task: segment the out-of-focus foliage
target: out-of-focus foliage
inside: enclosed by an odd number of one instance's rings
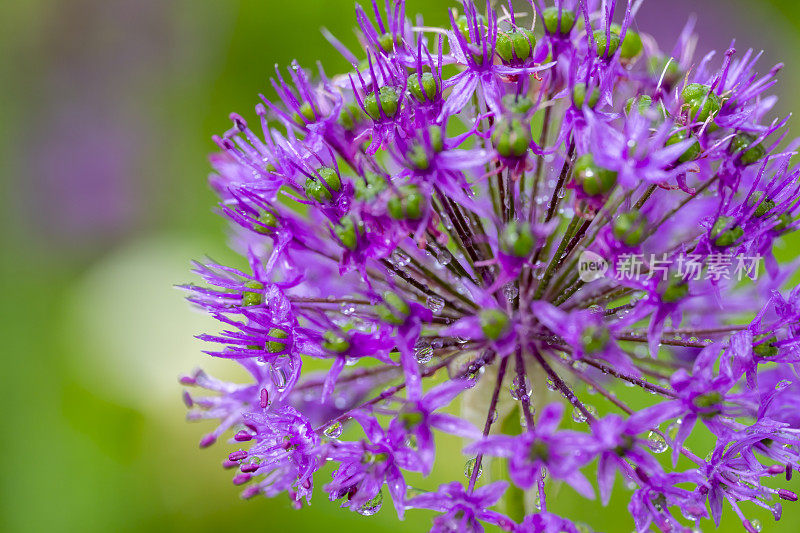
[[[226,531],[396,530],[390,507],[370,518],[338,511],[318,493],[308,511],[296,513],[284,499],[241,502],[227,472],[221,469],[222,449],[198,450],[195,443],[201,432],[185,423],[176,375],[196,363],[218,371],[191,336],[207,329],[206,319],[192,312],[170,285],[187,280],[187,264],[196,250],[211,250],[213,257],[230,261],[222,219],[209,214],[215,200],[205,184],[210,137],[228,127],[227,113],[234,110],[251,119],[258,92],[272,92],[268,82],[274,64],[286,65],[293,58],[309,68],[322,56],[329,71],[345,63],[317,31],[323,24],[346,43],[352,42],[353,6],[352,0],[303,0],[289,3],[264,0],[36,0],[4,3],[0,25],[0,254],[2,357],[0,399],[3,411],[0,445],[0,531]],[[736,36],[738,46],[766,49],[765,68],[782,58],[787,64],[779,92],[784,113],[800,106],[800,66],[793,54],[800,42],[800,7],[788,0],[749,2],[721,0],[646,0],[639,31],[655,33],[662,43],[674,40],[686,17],[695,10],[703,38],[699,50],[725,47]],[[628,531],[630,522],[620,496],[607,508],[574,504],[570,517],[588,517],[608,531]],[[449,1],[409,1],[407,10],[443,24]],[[789,532],[800,527],[800,506],[786,502],[781,528]],[[410,531],[427,530],[429,515],[411,512],[403,527]],[[737,520],[728,518],[722,529],[739,532]],[[797,248],[785,248],[783,260],[797,256]],[[444,481],[459,473],[438,472]],[[759,516],[770,532],[770,517]],[[455,439],[443,443],[454,448],[461,444]],[[558,504],[565,514],[569,500]]]

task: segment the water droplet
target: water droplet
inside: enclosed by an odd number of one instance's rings
[[[272,381],[278,390],[278,391],[282,391],[285,387],[287,382],[285,371],[281,368],[277,368],[272,365],[270,374]]]
[[[575,422],[582,423],[586,422],[587,418],[583,411],[582,411],[576,407],[573,410],[572,417]],[[597,410],[594,406],[586,404],[584,407],[586,411],[592,416],[596,418],[597,416]]]
[[[759,519],[754,519],[750,521],[750,525],[753,530],[759,533],[762,529],[762,525]]]
[[[648,445],[651,450],[655,453],[663,453],[668,449],[668,445],[665,439],[659,434],[651,430],[648,434]]]
[[[793,383],[789,380],[784,379],[779,381],[778,381],[775,386],[775,390],[782,390],[790,386]]]
[[[340,437],[343,431],[342,426],[340,422],[336,422],[324,430],[325,436],[332,438],[336,438]]]
[[[682,419],[677,419],[667,427],[667,434],[671,440],[675,439],[680,428],[682,424]]]
[[[575,422],[580,423],[584,423],[587,419],[583,412],[578,408],[574,406],[572,413],[572,418]]]
[[[452,256],[450,252],[446,249],[442,248],[437,248],[435,251],[436,260],[440,266],[444,266],[448,265],[452,261]]]
[[[415,343],[414,350],[415,358],[419,363],[424,364],[430,361],[433,355],[433,349],[430,344],[430,343],[424,340],[420,339]]]
[[[354,313],[356,308],[355,307],[352,303],[344,302],[340,304],[340,312],[346,316],[350,316]]]
[[[379,493],[371,499],[366,502],[360,507],[357,510],[358,513],[363,516],[371,516],[377,513],[381,508],[383,500],[383,494],[381,490]]]
[[[426,306],[435,314],[439,314],[443,310],[445,303],[444,299],[438,296],[428,295],[426,299]]]
[[[395,250],[391,256],[393,261],[395,265],[402,268],[409,264],[410,260],[409,256],[403,252],[399,250]]]
[[[530,382],[526,376],[517,376],[516,375],[509,388],[510,394],[513,399],[518,400],[528,399],[532,391],[530,386]]]
[[[476,457],[468,460],[465,464],[464,475],[469,478],[471,478],[476,464]],[[482,464],[478,469],[476,477],[480,477],[482,473]]]
[[[555,384],[552,379],[553,378],[548,377],[546,380],[546,385],[547,389],[551,391],[555,391],[557,388]]]
[[[505,297],[509,301],[513,301],[519,294],[519,289],[515,282],[510,282],[503,286],[503,293]]]

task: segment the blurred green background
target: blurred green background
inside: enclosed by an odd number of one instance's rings
[[[323,25],[352,45],[353,0],[240,0],[28,0],[4,3],[0,17],[0,145],[2,328],[0,479],[0,531],[301,531],[330,530],[367,531],[426,530],[430,515],[414,512],[399,527],[390,505],[370,519],[337,508],[318,493],[310,509],[294,512],[285,499],[242,501],[220,464],[225,448],[197,449],[198,437],[210,427],[186,424],[176,375],[199,365],[225,375],[229,367],[202,355],[193,335],[215,327],[204,317],[191,311],[171,285],[190,280],[189,261],[207,254],[221,261],[234,261],[226,247],[225,223],[211,212],[215,200],[206,184],[211,135],[227,129],[230,110],[252,119],[258,92],[272,93],[268,81],[274,63],[285,65],[294,58],[309,67],[320,57],[330,74],[346,67],[318,31]],[[738,48],[765,49],[764,72],[779,58],[787,62],[778,91],[784,113],[800,106],[800,66],[795,52],[800,46],[800,7],[790,0],[752,2],[648,0],[638,21],[640,30],[655,34],[668,50],[690,12],[697,13],[701,52],[725,47],[735,35]],[[558,509],[605,532],[631,531],[624,495],[618,484],[612,507],[605,510],[562,491],[558,497]],[[449,1],[409,0],[408,13],[422,12],[429,23],[444,24]],[[798,531],[800,508],[789,503],[779,526],[762,513],[765,531]],[[438,467],[432,485],[462,476],[462,464]],[[737,518],[728,515],[723,530],[741,531]]]

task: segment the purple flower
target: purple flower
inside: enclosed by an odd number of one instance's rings
[[[575,533],[581,528],[546,507],[555,483],[565,482],[581,496],[608,504],[613,491],[626,492],[635,530],[690,531],[734,512],[748,532],[758,528],[747,518],[753,506],[768,509],[776,518],[796,494],[776,484],[800,467],[800,387],[795,368],[800,359],[800,288],[789,286],[797,264],[780,265],[772,249],[799,226],[800,169],[793,160],[800,141],[787,141],[788,119],[772,114],[777,99],[769,94],[781,65],[759,75],[756,54],[729,47],[723,55],[694,58],[694,23],[680,30],[675,48],[662,50],[634,21],[639,4],[588,0],[531,0],[530,13],[464,0],[443,29],[406,17],[405,1],[371,2],[371,9],[356,8],[360,50],[352,52],[326,30],[324,34],[351,67],[338,75],[297,65],[275,70],[274,95],[256,104],[257,128],[231,113],[232,128],[213,139],[221,151],[211,156],[211,185],[219,197],[218,212],[232,223],[232,247],[245,258],[238,267],[199,261],[194,268],[204,285],[184,285],[192,304],[222,325],[197,337],[211,344],[205,352],[245,371],[244,383],[228,383],[198,371],[181,379],[190,420],[210,420],[201,447],[228,438],[223,466],[237,469],[233,483],[245,486],[243,496],[287,494],[296,507],[309,498],[324,464],[336,465],[331,479],[322,481],[329,498],[364,516],[378,513],[387,494],[400,516],[415,508],[434,509],[433,531],[482,531],[486,523],[508,531]],[[432,488],[427,478],[435,466],[455,460],[466,477]],[[442,446],[442,433],[464,438],[460,454]],[[536,509],[514,504],[528,490]]]

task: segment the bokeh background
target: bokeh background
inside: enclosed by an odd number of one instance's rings
[[[224,449],[198,450],[197,440],[209,428],[186,424],[176,375],[199,365],[224,373],[227,366],[202,355],[194,334],[215,327],[188,307],[173,284],[190,280],[189,260],[207,255],[221,261],[237,261],[226,248],[226,224],[211,212],[214,199],[206,184],[211,135],[228,128],[227,114],[235,110],[250,118],[259,92],[272,93],[267,80],[275,63],[285,65],[294,58],[307,67],[321,57],[330,73],[346,66],[318,31],[323,24],[347,43],[353,43],[353,0],[27,0],[3,2],[0,13],[0,329],[2,333],[0,376],[0,531],[65,531],[420,531],[425,530],[431,516],[416,512],[398,527],[390,505],[370,519],[340,510],[318,494],[309,510],[293,512],[285,499],[241,501],[220,463]],[[639,30],[652,33],[669,49],[690,13],[698,16],[699,52],[725,48],[735,36],[738,48],[764,49],[763,71],[782,58],[787,63],[777,90],[782,97],[779,113],[800,108],[800,7],[792,0],[647,0],[638,20]],[[558,507],[606,532],[631,531],[622,490],[606,510],[562,492]],[[446,23],[446,0],[408,0],[408,13],[422,12],[429,23]],[[762,513],[764,531],[797,531],[800,527],[800,504],[787,504],[779,526]],[[433,484],[460,476],[461,464],[438,470]],[[728,515],[721,529],[742,531],[737,519]]]

